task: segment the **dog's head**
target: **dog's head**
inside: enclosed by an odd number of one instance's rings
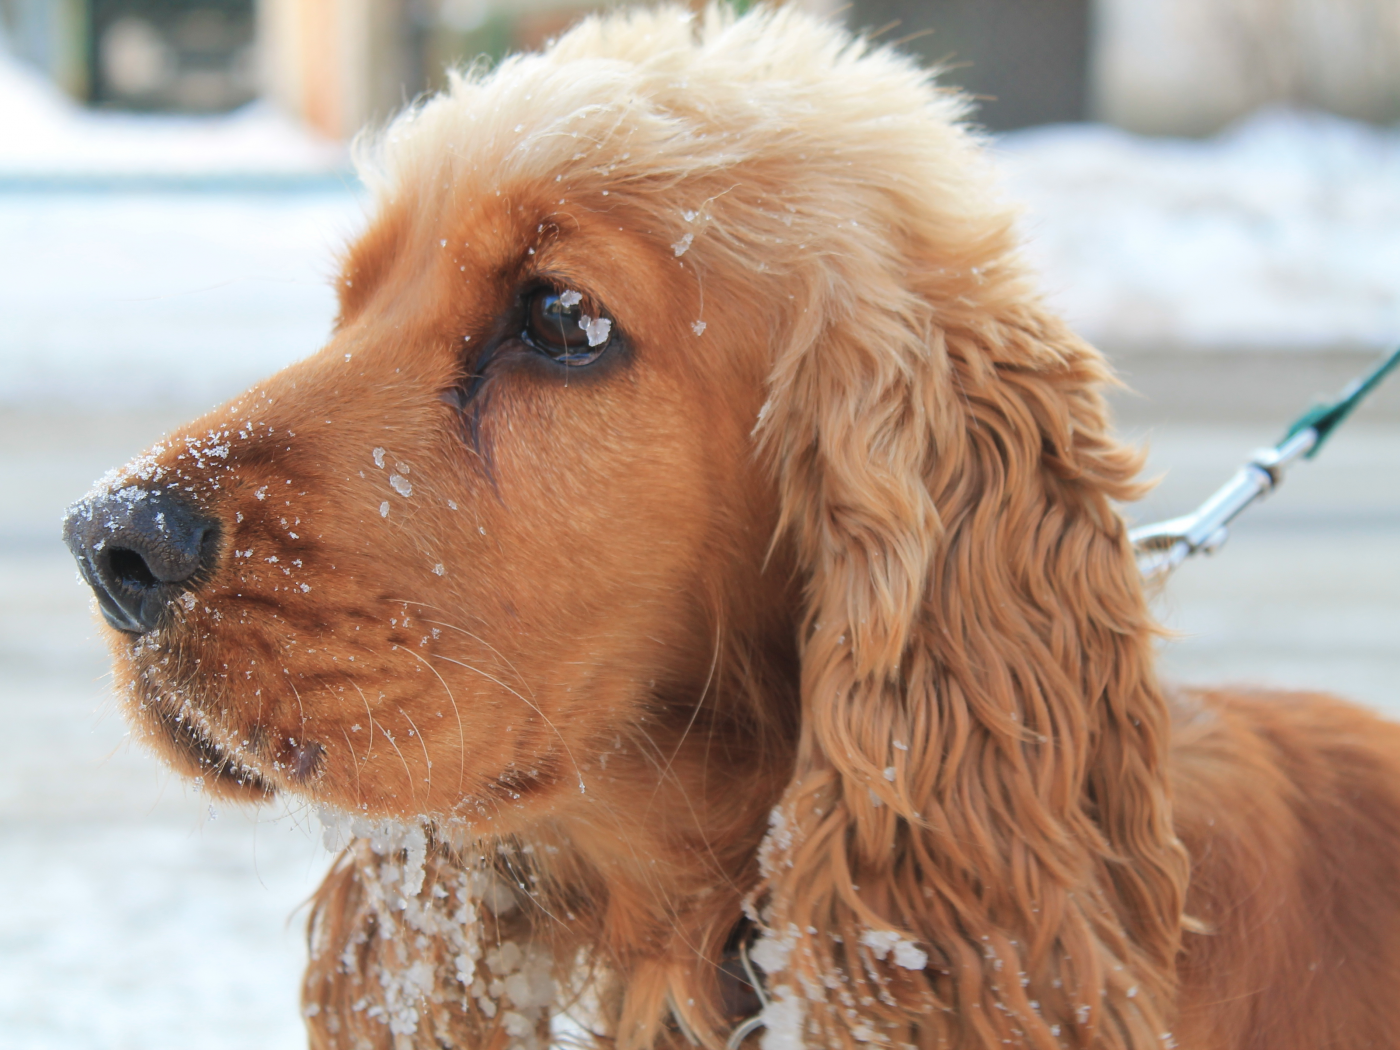
[[[825,179],[792,180],[801,163],[757,142],[774,115],[750,107],[743,83],[698,99],[667,52],[613,26],[576,36],[551,54],[510,60],[490,78],[468,78],[397,120],[364,160],[379,211],[342,266],[337,332],[324,349],[172,436],[111,477],[75,509],[65,530],[112,629],[109,637],[136,716],[175,762],[219,793],[287,789],[340,804],[398,813],[477,814],[479,800],[530,802],[558,785],[577,796],[584,763],[613,748],[619,727],[656,702],[689,701],[715,659],[716,630],[747,634],[770,619],[792,573],[781,557],[765,575],[777,509],[753,445],[774,345],[816,305],[787,291],[833,243]],[[824,167],[847,165],[825,146]]]
[[[73,508],[66,535],[99,599],[131,715],[171,762],[225,796],[285,791],[368,815],[424,815],[492,834],[585,815],[598,799],[646,801],[667,778],[719,800],[711,837],[737,838],[749,883],[765,811],[782,796],[762,883],[776,928],[839,934],[776,960],[814,988],[842,965],[895,1030],[925,1009],[977,1001],[1009,958],[1021,987],[984,995],[983,1025],[1157,1032],[1176,942],[1182,873],[1161,782],[1162,710],[1144,651],[1151,631],[1114,499],[1129,495],[1137,458],[1108,439],[1099,358],[1042,309],[1015,262],[1012,223],[953,96],[903,60],[789,12],[692,23],[677,11],[588,21],[546,51],[468,76],[396,120],[364,159],[378,213],[342,266],[338,326],[328,346],[157,445]],[[925,945],[890,959],[932,955],[925,982],[896,969],[896,1000],[854,960],[872,928]],[[851,1032],[836,1004],[825,1024]]]

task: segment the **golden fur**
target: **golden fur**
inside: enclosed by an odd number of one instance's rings
[[[174,764],[229,798],[285,791],[364,820],[315,900],[305,998],[313,1047],[507,1047],[545,1040],[551,1012],[572,1007],[608,1046],[723,1046],[740,1009],[720,965],[746,906],[762,933],[752,951],[766,972],[765,1048],[889,1046],[1228,1050],[1389,1046],[1400,1023],[1400,730],[1320,696],[1167,695],[1154,671],[1154,628],[1116,502],[1135,497],[1140,456],[1111,437],[1104,362],[1040,302],[1017,256],[1013,220],[956,96],[904,59],[788,10],[733,17],[663,9],[589,19],[543,52],[465,75],[394,122],[363,163],[378,213],[343,265],[339,325],[328,347],[187,428],[117,480],[176,476],[223,528],[217,571],[154,635],[110,635],[133,716]],[[541,279],[607,312],[626,341],[597,365],[560,372],[509,341],[517,290]]]

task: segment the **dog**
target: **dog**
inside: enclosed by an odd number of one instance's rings
[[[327,347],[155,445],[72,507],[64,532],[106,620],[120,694],[139,736],[216,798],[257,801],[281,792],[315,806],[344,849],[313,901],[304,1007],[313,1048],[532,1048],[571,1040],[611,1047],[850,1047],[1273,1050],[1394,1046],[1400,1015],[1400,729],[1325,695],[1167,690],[1155,672],[1155,627],[1117,503],[1138,497],[1141,455],[1112,437],[1105,362],[1043,303],[1018,255],[1015,222],[960,97],[898,54],[788,9],[734,16],[715,6],[697,18],[675,7],[590,17],[542,51],[455,76],[445,92],[411,107],[361,153],[378,211],[337,277],[340,313]]]

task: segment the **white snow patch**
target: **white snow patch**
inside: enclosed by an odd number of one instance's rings
[[[789,924],[788,928],[781,934],[765,927],[760,937],[750,952],[750,957],[754,964],[769,975],[776,974],[786,969],[789,958],[801,935],[795,924]]]
[[[582,294],[574,290],[566,290],[559,295],[559,304],[565,308],[569,308],[579,304],[583,298]]]
[[[883,960],[893,954],[892,962],[905,969],[920,971],[924,969],[928,961],[928,953],[917,947],[916,943],[896,931],[868,929],[861,934],[860,943],[871,950],[877,959]]]
[[[222,401],[325,344],[336,313],[335,295],[326,278],[334,253],[365,220],[356,192],[339,186],[285,193],[224,191],[190,192],[4,192],[0,174],[0,318],[0,403],[53,402],[144,407],[173,403],[205,405]]]
[[[412,485],[407,479],[398,474],[389,474],[389,482],[392,488],[398,493],[406,498],[412,496]]]
[[[228,115],[207,117],[134,114],[92,111],[75,103],[35,71],[0,50],[0,177],[145,175],[186,176],[257,174],[289,175],[328,174],[344,169],[349,161],[344,145],[319,138],[267,103],[253,103]]]
[[[800,1050],[804,1049],[805,1006],[801,996],[789,985],[777,985],[770,989],[770,998],[759,1015],[765,1030],[760,1042],[761,1050]]]
[[[451,975],[487,1018],[498,1017],[509,1038],[504,1050],[543,1050],[538,1034],[556,1000],[555,962],[546,945],[493,939],[485,944],[481,921],[483,910],[501,919],[520,908],[515,891],[496,875],[488,858],[469,849],[462,854],[463,866],[452,871],[434,868],[433,882],[425,887],[427,838],[424,824],[416,821],[374,820],[324,807],[317,811],[326,847],[336,850],[352,839],[365,894],[381,933],[393,948],[377,971],[382,998],[355,1006],[384,1022],[395,1036],[411,1036],[419,1030],[422,1003],[437,996],[442,988],[428,949],[434,944],[446,947]],[[354,963],[355,935],[342,946],[324,946]]]
[[[707,327],[707,323],[701,320],[695,320],[690,326],[692,330],[697,337],[703,334]]]
[[[791,861],[786,859],[795,842],[796,827],[781,807],[774,807],[769,814],[769,829],[760,844],[758,858],[760,872],[766,877],[772,877],[776,872],[776,865],[781,859],[790,865]]]
[[[1208,140],[1152,139],[1093,124],[1036,128],[1002,135],[994,148],[1008,176],[1010,194],[1030,204],[1024,223],[1030,260],[1040,269],[1052,300],[1081,333],[1108,346],[1319,349],[1341,346],[1389,347],[1400,332],[1400,127],[1380,128],[1328,115],[1273,109],[1260,112]]]
[[[600,345],[606,342],[609,336],[612,322],[605,318],[593,318],[586,315],[580,315],[580,326],[587,335],[588,345],[592,347]]]
[[[677,241],[670,245],[676,257],[683,256],[689,249],[693,243],[694,237],[694,233],[686,233]]]

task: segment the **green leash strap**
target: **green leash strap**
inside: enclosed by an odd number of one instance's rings
[[[1336,401],[1315,406],[1298,417],[1275,447],[1259,450],[1231,479],[1191,514],[1131,530],[1129,536],[1136,552],[1139,570],[1146,580],[1162,579],[1189,557],[1202,552],[1213,553],[1228,539],[1228,525],[1246,508],[1275,489],[1282,480],[1285,469],[1299,458],[1313,458],[1328,438],[1356,407],[1400,362],[1399,347],[1366,374],[1349,384]]]
[[[1351,382],[1334,403],[1313,406],[1292,424],[1284,436],[1284,442],[1303,429],[1310,428],[1317,432],[1317,440],[1305,457],[1311,459],[1316,455],[1335,428],[1347,418],[1354,409],[1400,362],[1400,348],[1397,348],[1366,374]]]

